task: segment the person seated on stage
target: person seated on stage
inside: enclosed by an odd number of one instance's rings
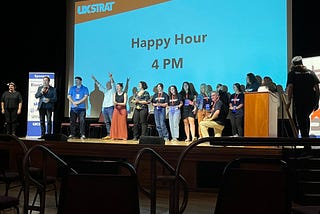
[[[213,102],[210,115],[205,117],[199,124],[201,133],[203,137],[209,137],[208,128],[213,128],[214,130],[214,136],[216,137],[220,137],[222,136],[222,132],[224,128],[227,115],[228,115],[228,104],[223,101],[220,97],[224,97],[223,93],[226,93],[220,90],[219,93],[215,91],[211,92],[211,98]]]

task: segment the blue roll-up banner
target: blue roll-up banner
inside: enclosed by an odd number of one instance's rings
[[[35,95],[39,86],[43,84],[43,78],[47,75],[50,79],[50,85],[54,87],[54,73],[38,72],[29,72],[29,76],[28,105],[27,126],[27,137],[39,137],[41,134],[40,126],[39,111],[37,110],[39,99],[35,99]],[[53,122],[53,118],[52,119],[52,124]],[[52,116],[53,117],[53,113]]]

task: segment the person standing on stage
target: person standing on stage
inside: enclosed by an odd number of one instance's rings
[[[169,138],[169,134],[168,130],[166,126],[166,108],[168,105],[168,101],[169,99],[168,94],[163,91],[163,85],[162,83],[158,83],[156,87],[157,87],[157,93],[154,94],[151,100],[151,102],[154,108],[154,116],[155,120],[156,128],[158,132],[159,137],[163,137],[166,142]]]
[[[195,125],[196,105],[196,95],[197,95],[196,91],[192,90],[191,91],[190,83],[188,82],[183,82],[181,91],[179,92],[182,98],[183,102],[182,113],[182,117],[184,124],[184,128],[186,136],[186,142],[190,142],[190,133],[191,131],[192,141],[197,139],[196,136],[195,129]]]
[[[127,111],[126,106],[128,98],[127,93],[123,91],[123,83],[118,83],[116,86],[116,92],[113,99],[114,105],[115,107],[113,113],[110,134],[111,139],[118,139],[127,140],[128,136],[127,123]]]
[[[19,114],[20,116],[22,108],[22,103],[23,101],[20,92],[16,91],[16,87],[15,83],[11,82],[7,84],[9,88],[9,90],[4,92],[1,97],[1,113],[5,115],[6,129],[6,133],[9,134],[16,135],[16,130],[18,123],[17,119]]]
[[[81,140],[86,138],[85,133],[85,128],[86,106],[86,102],[89,95],[89,91],[87,87],[82,85],[82,78],[78,76],[76,77],[75,78],[75,85],[70,88],[67,97],[71,104],[70,113],[70,129],[71,133],[68,138],[74,138],[76,135],[76,123],[77,119],[79,120],[80,124],[80,136]]]
[[[207,86],[204,82],[200,86],[200,92],[197,96],[196,100],[197,110],[197,116],[198,124],[202,121],[205,116],[210,112],[211,102],[211,100],[209,96],[208,97]],[[202,137],[202,135],[200,131],[200,127],[198,125],[198,131],[199,137]]]
[[[141,136],[145,136],[147,131],[147,125],[148,109],[148,105],[150,102],[150,95],[148,91],[145,91],[148,87],[146,82],[142,81],[140,81],[138,87],[138,91],[135,98],[131,100],[135,105],[135,107],[133,117],[133,124],[134,122],[133,131],[133,140],[138,140],[140,127],[141,127]]]
[[[40,119],[41,137],[39,138],[43,138],[46,133],[45,119],[47,119],[47,134],[52,134],[52,113],[54,108],[54,104],[57,100],[57,96],[56,89],[49,84],[50,83],[50,79],[48,76],[44,76],[46,77],[43,77],[43,84],[39,86],[35,95],[35,98],[39,98],[38,107],[39,115]]]
[[[315,73],[307,68],[303,65],[301,56],[297,56],[292,59],[291,64],[291,69],[287,77],[287,82],[286,91],[288,96],[288,100],[286,108],[289,110],[291,105],[291,99],[293,103],[293,114],[296,119],[297,127],[300,131],[301,137],[309,137],[310,125],[310,114],[319,108],[319,80]]]
[[[171,85],[169,88],[168,92],[169,100],[168,104],[169,108],[169,125],[172,138],[173,143],[174,142],[178,141],[179,135],[179,128],[181,116],[181,110],[180,110],[183,105],[182,97],[181,96],[178,92],[177,88],[175,85]]]
[[[235,83],[233,86],[234,92],[230,97],[229,108],[231,112],[230,116],[230,120],[232,129],[232,133],[233,137],[237,137],[245,135],[244,134],[243,126],[244,112],[244,95],[241,90],[241,87],[239,83]]]
[[[257,79],[256,80],[256,76],[252,73],[248,73],[246,77],[246,86],[245,91],[248,92],[256,92],[260,86],[260,85]]]
[[[102,107],[102,111],[104,118],[104,119],[106,126],[106,135],[103,139],[105,140],[110,139],[110,135],[111,125],[114,108],[114,102],[113,102],[115,91],[116,93],[116,88],[114,82],[114,80],[111,72],[109,75],[110,80],[106,82],[106,87],[103,87],[97,79],[92,75],[92,77],[95,82],[95,84],[100,88],[98,89],[104,92],[104,98]]]

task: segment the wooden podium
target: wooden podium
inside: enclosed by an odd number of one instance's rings
[[[249,92],[244,94],[244,137],[277,137],[278,110],[279,100],[276,95],[270,92]]]

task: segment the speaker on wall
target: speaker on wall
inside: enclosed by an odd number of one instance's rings
[[[60,141],[67,142],[68,138],[66,135],[62,134],[45,134],[43,137],[44,140],[47,141]]]
[[[153,136],[141,136],[139,140],[139,144],[149,144],[164,145],[165,143],[165,141],[163,137]]]

